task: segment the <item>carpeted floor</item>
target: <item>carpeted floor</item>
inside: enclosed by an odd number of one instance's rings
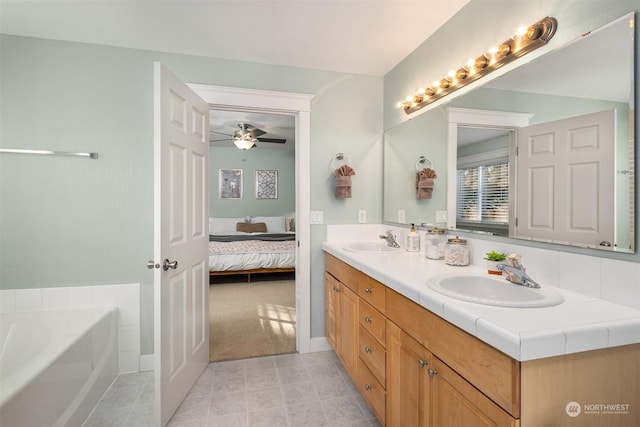
[[[252,282],[222,283],[211,284],[209,293],[210,313],[210,361],[215,361],[246,358],[258,356],[296,352],[295,280],[272,280],[266,281],[256,280],[252,275]]]

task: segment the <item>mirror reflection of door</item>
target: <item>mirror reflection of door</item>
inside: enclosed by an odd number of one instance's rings
[[[521,128],[518,132],[517,180],[518,196],[516,203],[517,221],[511,233],[515,236],[526,236],[532,239],[566,243],[591,247],[609,246],[615,243],[614,228],[614,191],[615,125],[615,109]]]

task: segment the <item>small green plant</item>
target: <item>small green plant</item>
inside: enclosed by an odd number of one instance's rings
[[[485,259],[491,261],[503,261],[506,259],[506,255],[503,253],[499,253],[495,251],[490,251],[492,252],[487,252],[486,255]]]

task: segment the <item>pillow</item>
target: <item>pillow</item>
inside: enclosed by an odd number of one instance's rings
[[[285,216],[275,216],[271,217],[263,216],[251,217],[251,222],[254,223],[262,222],[266,224],[268,234],[269,233],[285,233]]]
[[[293,217],[285,217],[285,228],[286,232],[295,232],[295,218]]]
[[[255,223],[251,223],[239,222],[237,224],[236,231],[240,232],[253,233],[259,232],[266,233],[268,228],[264,222]]]
[[[209,234],[227,234],[231,232],[235,232],[237,223],[242,222],[247,222],[246,217],[232,218],[210,218]]]

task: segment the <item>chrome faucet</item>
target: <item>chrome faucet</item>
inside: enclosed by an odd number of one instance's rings
[[[526,273],[525,267],[520,262],[520,254],[512,254],[507,257],[508,266],[507,264],[497,264],[497,269],[505,273],[507,280],[515,284],[521,285],[532,288],[540,288],[541,286],[530,277]]]
[[[391,230],[387,230],[385,234],[383,235],[379,235],[380,240],[381,239],[386,240],[387,244],[389,247],[400,248],[400,246],[397,242]]]

